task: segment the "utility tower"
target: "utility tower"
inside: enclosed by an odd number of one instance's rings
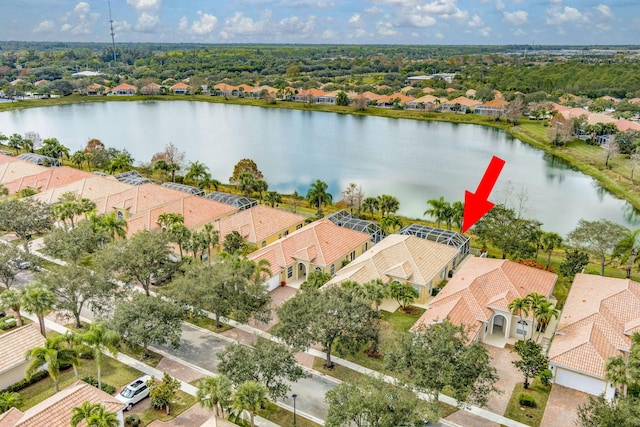
[[[111,10],[110,0],[108,0],[109,13],[110,21],[110,33],[112,40],[112,44],[113,56],[114,64],[116,61],[116,56],[115,39],[115,35],[113,26],[113,22]]]

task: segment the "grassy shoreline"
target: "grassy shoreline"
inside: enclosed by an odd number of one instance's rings
[[[369,108],[364,111],[357,111],[353,107],[299,103],[299,102],[278,101],[274,103],[268,103],[260,99],[232,98],[228,99],[218,96],[199,95],[191,96],[109,96],[95,97],[73,95],[62,98],[37,100],[27,100],[9,103],[0,103],[0,112],[41,107],[104,102],[159,101],[194,101],[271,108],[290,109],[387,118],[445,122],[457,124],[471,124],[501,129],[509,135],[536,148],[563,160],[583,173],[593,178],[604,188],[617,198],[627,201],[636,209],[640,210],[640,191],[634,188],[634,183],[624,175],[626,166],[619,161],[611,168],[606,168],[596,160],[597,154],[595,150],[580,150],[578,146],[581,142],[571,143],[564,147],[555,147],[546,141],[545,126],[540,122],[523,119],[515,126],[502,121],[495,121],[491,118],[471,114],[431,113],[417,111]]]

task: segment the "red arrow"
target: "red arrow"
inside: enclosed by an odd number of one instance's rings
[[[462,232],[464,233],[489,211],[494,207],[494,204],[488,200],[488,198],[498,178],[505,163],[505,161],[493,155],[487,169],[480,182],[475,193],[465,191],[465,199]]]

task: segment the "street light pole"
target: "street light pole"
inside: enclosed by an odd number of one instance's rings
[[[293,410],[294,408],[293,415],[293,426],[295,427],[296,425],[296,402],[297,394],[294,393],[292,396],[293,400]]]

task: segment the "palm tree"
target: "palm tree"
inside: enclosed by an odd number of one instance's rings
[[[385,216],[389,214],[394,213],[399,209],[399,202],[397,198],[390,195],[384,194],[379,196],[378,197],[378,206],[382,216]]]
[[[119,170],[122,172],[128,171],[132,168],[134,161],[132,157],[128,152],[124,151],[125,152],[118,153],[110,162],[108,168],[111,173],[115,172]]]
[[[163,212],[158,216],[157,223],[163,230],[169,231],[179,224],[184,224],[184,217],[181,213],[167,212]]]
[[[554,249],[558,247],[562,244],[562,237],[558,234],[554,232],[545,232],[541,237],[541,242],[542,246],[547,253],[547,258],[546,269],[548,269],[550,265],[550,261],[551,255]]]
[[[275,207],[277,203],[282,203],[282,199],[280,195],[280,194],[275,191],[268,191],[265,195],[264,200],[266,204],[272,207]]]
[[[635,230],[625,232],[621,239],[616,245],[613,252],[612,257],[617,258],[622,262],[628,262],[628,265],[626,273],[626,278],[630,278],[632,269],[633,263],[638,260],[638,253],[640,228]]]
[[[247,197],[250,197],[255,189],[256,191],[256,186],[257,182],[253,174],[248,172],[243,172],[238,176],[237,185],[238,189]]]
[[[107,329],[104,323],[101,322],[92,324],[88,330],[79,337],[82,344],[90,349],[97,366],[97,374],[98,388],[101,388],[101,368],[104,358],[104,353],[108,351],[110,353],[115,357],[118,352],[117,344],[120,342],[120,336],[117,332]]]
[[[7,145],[15,150],[15,154],[18,155],[19,151],[20,150],[24,148],[24,141],[21,135],[14,133],[8,138]]]
[[[254,416],[255,418],[255,412],[267,403],[268,403],[268,390],[266,386],[258,382],[250,380],[243,383],[238,386],[236,391],[233,396],[233,407],[240,412],[247,410],[250,415],[250,421],[251,427],[255,427]]]
[[[524,323],[524,316],[528,316],[530,308],[530,302],[529,298],[525,297],[523,298],[515,298],[509,303],[508,307],[512,314],[518,315],[522,324]],[[526,340],[526,332],[525,328],[521,328],[523,332],[523,340]]]
[[[297,211],[298,202],[302,199],[296,189],[294,191],[291,196],[293,200],[294,213],[298,212]]]
[[[116,236],[122,239],[126,239],[128,224],[124,218],[120,218],[116,211],[103,214],[90,216],[90,219],[94,225],[95,229],[103,231],[115,241]]]
[[[82,164],[88,159],[83,151],[78,150],[72,154],[70,158],[71,162],[77,165],[78,169],[82,169]]]
[[[399,217],[392,215],[382,216],[380,225],[381,229],[384,233],[389,234],[393,231],[394,233],[398,229],[402,228],[403,224],[401,219]]]
[[[267,182],[263,179],[259,179],[255,181],[255,191],[257,191],[259,196],[259,201],[262,202],[263,194],[267,191],[269,186]]]
[[[8,308],[15,312],[17,319],[17,326],[19,327],[23,325],[23,321],[22,316],[20,311],[23,299],[23,291],[14,289],[8,289],[0,293],[0,309]]]
[[[8,391],[0,393],[0,414],[4,413],[13,407],[17,408],[23,404],[23,397],[17,392],[11,392]]]
[[[52,310],[56,302],[55,295],[44,286],[37,283],[31,283],[25,287],[22,299],[22,306],[25,311],[35,314],[38,318],[41,334],[46,337],[46,333],[44,319],[45,314]]]
[[[210,177],[209,172],[209,168],[204,164],[198,161],[190,162],[187,172],[184,177],[185,181],[192,182],[199,186],[201,181],[208,176]]]
[[[63,345],[66,340],[65,336],[61,335],[54,337],[46,338],[44,347],[37,347],[27,352],[27,360],[32,360],[25,373],[27,379],[31,378],[35,372],[46,365],[46,369],[54,383],[55,391],[58,392],[59,390],[60,366],[64,364],[77,366],[79,362],[78,356],[76,350]]]
[[[219,375],[215,377],[210,376],[203,378],[198,382],[196,397],[200,405],[204,408],[211,410],[215,408],[216,416],[219,416],[220,412],[221,412],[223,418],[225,410],[231,406],[232,388],[231,380],[224,375]]]
[[[460,233],[462,230],[462,226],[464,211],[464,203],[460,201],[454,201],[451,206],[453,212],[452,216],[452,220],[459,229]]]
[[[378,278],[368,282],[363,285],[363,293],[365,298],[373,303],[377,312],[379,308],[382,302],[389,294],[389,286],[380,279]]]
[[[407,311],[410,304],[414,302],[419,296],[419,292],[411,285],[407,283],[402,283],[395,281],[390,283],[389,288],[389,293],[390,297],[394,299],[398,302],[400,306],[402,311]]]
[[[93,404],[85,400],[80,407],[74,407],[72,410],[72,417],[69,424],[73,427],[77,427],[83,419],[86,423],[87,427],[116,427],[121,423],[118,419],[117,414],[106,410],[102,404]]]
[[[253,264],[255,264],[252,276],[252,280],[253,280],[255,284],[260,284],[265,282],[272,274],[271,268],[270,267],[271,265],[269,261],[265,259],[261,259],[257,262]]]
[[[379,202],[377,198],[372,197],[368,197],[363,200],[362,207],[362,209],[371,213],[371,218],[373,221],[374,217],[374,213],[379,209]]]
[[[69,157],[69,148],[61,144],[57,138],[47,138],[42,142],[42,146],[40,149],[40,153],[46,156],[52,157],[60,160],[63,156]]]
[[[202,232],[204,237],[204,241],[206,245],[207,257],[209,263],[211,263],[211,252],[214,247],[218,246],[219,242],[219,233],[216,229],[215,231],[212,223],[208,223],[204,225]]]
[[[552,302],[545,299],[544,301],[539,301],[537,305],[533,308],[533,313],[534,319],[538,322],[539,334],[538,338],[542,335],[553,318],[558,318],[560,314],[559,310],[555,308]]]
[[[4,185],[0,183],[0,196],[6,196],[10,193],[9,192],[8,188],[4,186]]]
[[[431,199],[426,202],[432,208],[425,210],[424,215],[428,215],[435,219],[437,223],[437,228],[440,228],[441,222],[444,218],[444,212],[448,204],[445,200],[443,196],[439,197],[441,198],[435,199]]]
[[[622,396],[626,396],[629,383],[629,374],[626,363],[622,356],[617,356],[615,357],[610,357],[605,364],[605,378],[621,392]]]
[[[332,200],[332,195],[327,192],[328,186],[326,183],[318,179],[313,183],[311,185],[307,193],[306,197],[309,202],[311,206],[316,206],[318,210],[318,214],[322,212],[322,206],[326,204],[331,204]]]

